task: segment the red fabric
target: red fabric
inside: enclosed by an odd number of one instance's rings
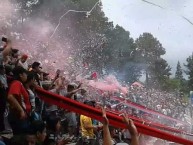
[[[30,113],[31,109],[31,105],[30,103],[29,96],[26,90],[20,81],[13,81],[10,86],[10,88],[8,94],[10,94],[14,95],[21,106],[25,108],[28,113]],[[23,99],[23,104],[22,102]]]
[[[101,110],[94,108],[84,104],[78,102],[73,100],[66,97],[60,96],[44,90],[40,88],[36,88],[36,89],[38,96],[46,102],[51,104],[56,105],[62,108],[67,109],[74,112],[85,115],[100,121],[103,121]],[[151,136],[174,142],[186,145],[193,145],[193,142],[177,136],[175,136],[166,132],[147,126],[142,124],[138,122],[135,122],[135,124],[139,132],[140,133]],[[114,126],[120,128],[127,128],[125,124],[122,120],[122,117],[119,116],[111,113],[107,112],[107,116],[109,120],[109,123]]]
[[[91,76],[92,79],[97,79],[98,77],[97,72],[93,72]]]
[[[5,43],[3,47],[5,49],[7,47],[7,43]]]
[[[187,133],[186,133],[182,130],[180,130],[170,127],[162,125],[164,124],[155,123],[148,121],[143,119],[143,120],[138,118],[131,115],[128,115],[128,118],[130,118],[135,122],[143,123],[143,124],[157,128],[162,130],[169,131],[175,133],[179,133],[183,134],[182,133],[187,135],[191,135]],[[121,112],[109,111],[110,112],[114,114],[119,115],[120,113]]]
[[[26,59],[28,58],[28,55],[24,54],[24,56],[23,54],[21,58]]]

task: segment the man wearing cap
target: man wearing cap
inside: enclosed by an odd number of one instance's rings
[[[28,57],[25,53],[24,55],[22,55],[18,62],[18,66],[20,66],[27,70],[28,70],[28,66],[27,61]]]

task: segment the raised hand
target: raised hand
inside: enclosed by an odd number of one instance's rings
[[[103,125],[103,144],[106,145],[112,145],[112,142],[110,133],[108,125],[109,125],[109,122],[106,116],[106,112],[104,108],[103,107],[101,108],[102,112],[103,122],[102,121]]]
[[[80,83],[77,88],[78,89],[80,89],[82,85],[82,83]]]
[[[131,135],[132,136],[138,136],[138,132],[137,129],[132,120],[127,118],[125,114],[121,116],[123,116],[123,119],[126,124]]]
[[[104,125],[108,126],[109,124],[109,122],[106,116],[106,112],[104,108],[105,107],[101,107],[102,112],[103,122],[102,121],[103,125]]]

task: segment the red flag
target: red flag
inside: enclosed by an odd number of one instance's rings
[[[91,79],[95,80],[99,78],[98,77],[97,72],[93,72],[91,76]]]

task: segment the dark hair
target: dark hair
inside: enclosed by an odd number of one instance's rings
[[[109,131],[111,132],[115,130],[116,128],[112,126],[109,126]]]
[[[96,102],[94,101],[85,100],[84,103],[85,104],[86,104],[90,106],[95,107]]]
[[[57,123],[62,120],[61,119],[60,117],[51,116],[47,118],[46,122],[47,124],[47,128],[52,131],[55,131]]]
[[[70,84],[67,86],[67,90],[71,89],[75,89],[75,86],[72,84]]]
[[[32,68],[35,69],[35,68],[40,66],[40,63],[39,62],[35,62],[32,64]]]
[[[16,53],[20,51],[17,49],[12,49],[12,53]]]
[[[9,41],[8,40],[6,37],[2,37],[2,41],[5,42]]]
[[[5,65],[6,75],[11,75],[12,74],[12,70],[14,70],[10,67],[12,66],[9,66]]]
[[[33,121],[30,126],[29,133],[27,134],[37,134],[37,132],[38,132],[42,133],[46,127],[46,124],[42,121]]]
[[[11,51],[11,55],[14,56],[14,54],[18,53],[20,51],[17,49],[12,49]]]
[[[19,80],[20,80],[20,74],[27,73],[27,69],[26,71],[23,67],[20,66],[18,66],[14,68],[12,72],[13,72],[14,79]]]
[[[31,72],[29,72],[27,76],[27,81],[25,82],[29,82],[34,79],[35,79],[35,74]]]
[[[6,69],[5,68],[5,66],[4,65],[0,65],[0,70]]]

